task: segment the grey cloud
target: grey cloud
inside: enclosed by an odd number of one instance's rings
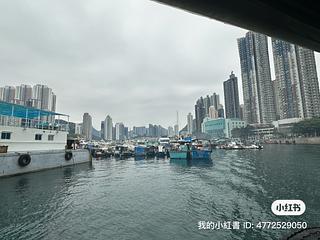
[[[93,117],[95,127],[99,128],[99,123],[109,113],[115,121],[121,121],[130,126],[155,123],[167,126],[175,123],[176,109],[180,112],[181,123],[185,123],[186,114],[193,111],[195,101],[199,96],[218,92],[223,102],[223,92],[222,83],[233,69],[240,79],[240,67],[236,39],[245,34],[244,30],[147,0],[121,0],[113,1],[91,0],[62,0],[52,1],[46,0],[36,1],[12,0],[0,2],[0,85],[28,83],[32,84],[41,83],[49,85],[58,96],[57,111],[71,114],[71,121],[81,121],[83,112],[89,112]]]

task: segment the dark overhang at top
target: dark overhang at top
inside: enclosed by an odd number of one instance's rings
[[[186,10],[191,12],[211,18],[227,23],[243,28],[258,32],[309,48],[314,50],[320,52],[320,8],[317,0],[153,0]]]

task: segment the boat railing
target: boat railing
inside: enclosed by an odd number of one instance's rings
[[[42,117],[39,119],[33,119],[21,118],[13,116],[0,115],[0,126],[20,127],[27,128],[33,128],[47,130],[65,131],[69,131],[69,124],[59,123],[55,122],[55,120],[54,116],[50,116]]]

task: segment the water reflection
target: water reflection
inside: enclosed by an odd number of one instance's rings
[[[196,159],[192,160],[182,159],[170,159],[170,163],[176,165],[186,167],[193,167],[191,166],[198,167],[202,167],[206,168],[207,167],[211,167],[213,166],[213,162],[212,159]]]
[[[17,179],[19,180],[16,183],[16,192],[20,194],[26,192],[28,190],[29,186],[29,179],[26,177],[21,176],[23,177]]]
[[[199,220],[227,221],[231,220],[244,221],[306,221],[310,227],[319,225],[320,210],[320,181],[318,177],[320,170],[319,154],[320,150],[318,146],[266,146],[263,151],[236,151],[214,150],[210,160],[147,159],[141,158],[121,160],[111,158],[93,162],[94,168],[87,164],[49,170],[0,180],[0,239],[186,239],[227,239],[277,239],[288,231],[272,230],[200,231],[196,228]],[[272,214],[270,208],[272,201],[280,198],[302,199],[307,205],[307,211],[298,218],[278,218]]]

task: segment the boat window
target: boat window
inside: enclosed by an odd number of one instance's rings
[[[42,134],[35,134],[35,140],[42,140]]]
[[[54,135],[48,135],[48,141],[53,141],[54,139]]]
[[[1,139],[11,139],[11,132],[2,132],[1,135]]]

